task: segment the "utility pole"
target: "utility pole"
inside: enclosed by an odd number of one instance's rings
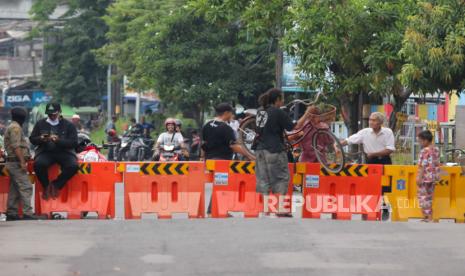
[[[137,123],[139,123],[140,111],[140,92],[139,89],[136,93],[136,99],[135,114],[135,118]]]
[[[108,65],[107,76],[107,117],[108,121],[111,121],[112,115],[112,86],[111,82],[112,68],[112,64]]]
[[[282,84],[283,64],[283,52],[280,46],[279,47],[279,42],[277,42],[278,44],[276,50],[276,57],[275,74],[276,88],[281,89],[282,89]]]

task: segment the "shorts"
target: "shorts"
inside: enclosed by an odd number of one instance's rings
[[[270,189],[273,194],[278,194],[285,195],[288,193],[288,189],[290,177],[290,174],[288,164],[288,157],[286,152],[272,153],[266,150],[258,150],[255,152],[256,156],[256,192],[266,195],[270,194]]]

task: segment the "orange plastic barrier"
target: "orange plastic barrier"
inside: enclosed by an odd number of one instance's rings
[[[7,170],[5,166],[5,164],[1,164],[0,167],[0,214],[2,213],[6,213],[8,196],[10,182],[10,178]]]
[[[382,201],[381,192],[382,188],[381,184],[383,173],[383,165],[346,165],[345,169],[338,174],[332,174],[327,171],[318,164],[312,163],[298,164],[297,173],[304,174],[304,190],[303,188],[304,201],[302,215],[303,218],[320,218],[322,213],[327,213],[332,214],[332,219],[350,220],[353,214],[360,214],[364,220],[380,220],[380,209]]]
[[[205,171],[203,162],[186,162],[172,163],[144,162],[142,163],[122,163],[121,166],[124,171],[125,195],[125,219],[140,219],[143,213],[156,213],[159,218],[171,218],[174,213],[187,213],[190,218],[205,218]]]
[[[81,219],[84,212],[96,212],[99,219],[111,218],[115,218],[115,182],[122,182],[122,175],[116,171],[116,163],[112,162],[93,162],[91,163],[80,163],[78,172],[66,185],[62,190],[59,197],[55,200],[51,199],[47,201],[42,199],[43,188],[37,179],[36,182],[40,185],[36,185],[35,202],[36,213],[42,215],[48,215],[50,218],[53,213],[67,212],[67,219]],[[49,179],[55,179],[59,172],[59,167],[56,165],[49,169]]]
[[[233,161],[227,161],[207,160],[207,168],[212,174],[213,186],[211,216],[214,218],[223,218],[228,217],[228,212],[240,212],[244,214],[244,217],[258,217],[261,212],[277,212],[279,200],[283,201],[282,207],[292,210],[292,203],[293,181],[292,176],[289,183],[287,196],[276,195],[270,194],[267,204],[265,205],[262,195],[256,192],[255,162]],[[294,175],[294,164],[289,164],[291,176]]]

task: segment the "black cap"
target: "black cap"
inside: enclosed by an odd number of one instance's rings
[[[11,115],[13,116],[17,116],[24,117],[24,119],[27,115],[27,112],[25,108],[21,107],[13,107],[10,111]]]
[[[233,112],[234,110],[232,106],[228,103],[221,103],[215,107],[216,114],[221,115],[225,113],[226,112]]]
[[[48,115],[53,114],[60,112],[61,112],[61,108],[60,104],[56,103],[49,103],[46,105],[46,109],[45,113]]]

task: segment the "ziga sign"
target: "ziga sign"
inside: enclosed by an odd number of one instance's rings
[[[32,108],[43,103],[47,103],[53,98],[44,91],[38,90],[11,90],[7,92],[5,99],[5,107],[9,107],[20,106],[28,108]]]
[[[31,102],[31,98],[27,95],[14,95],[10,96],[7,96],[6,101],[12,103],[22,103]]]

